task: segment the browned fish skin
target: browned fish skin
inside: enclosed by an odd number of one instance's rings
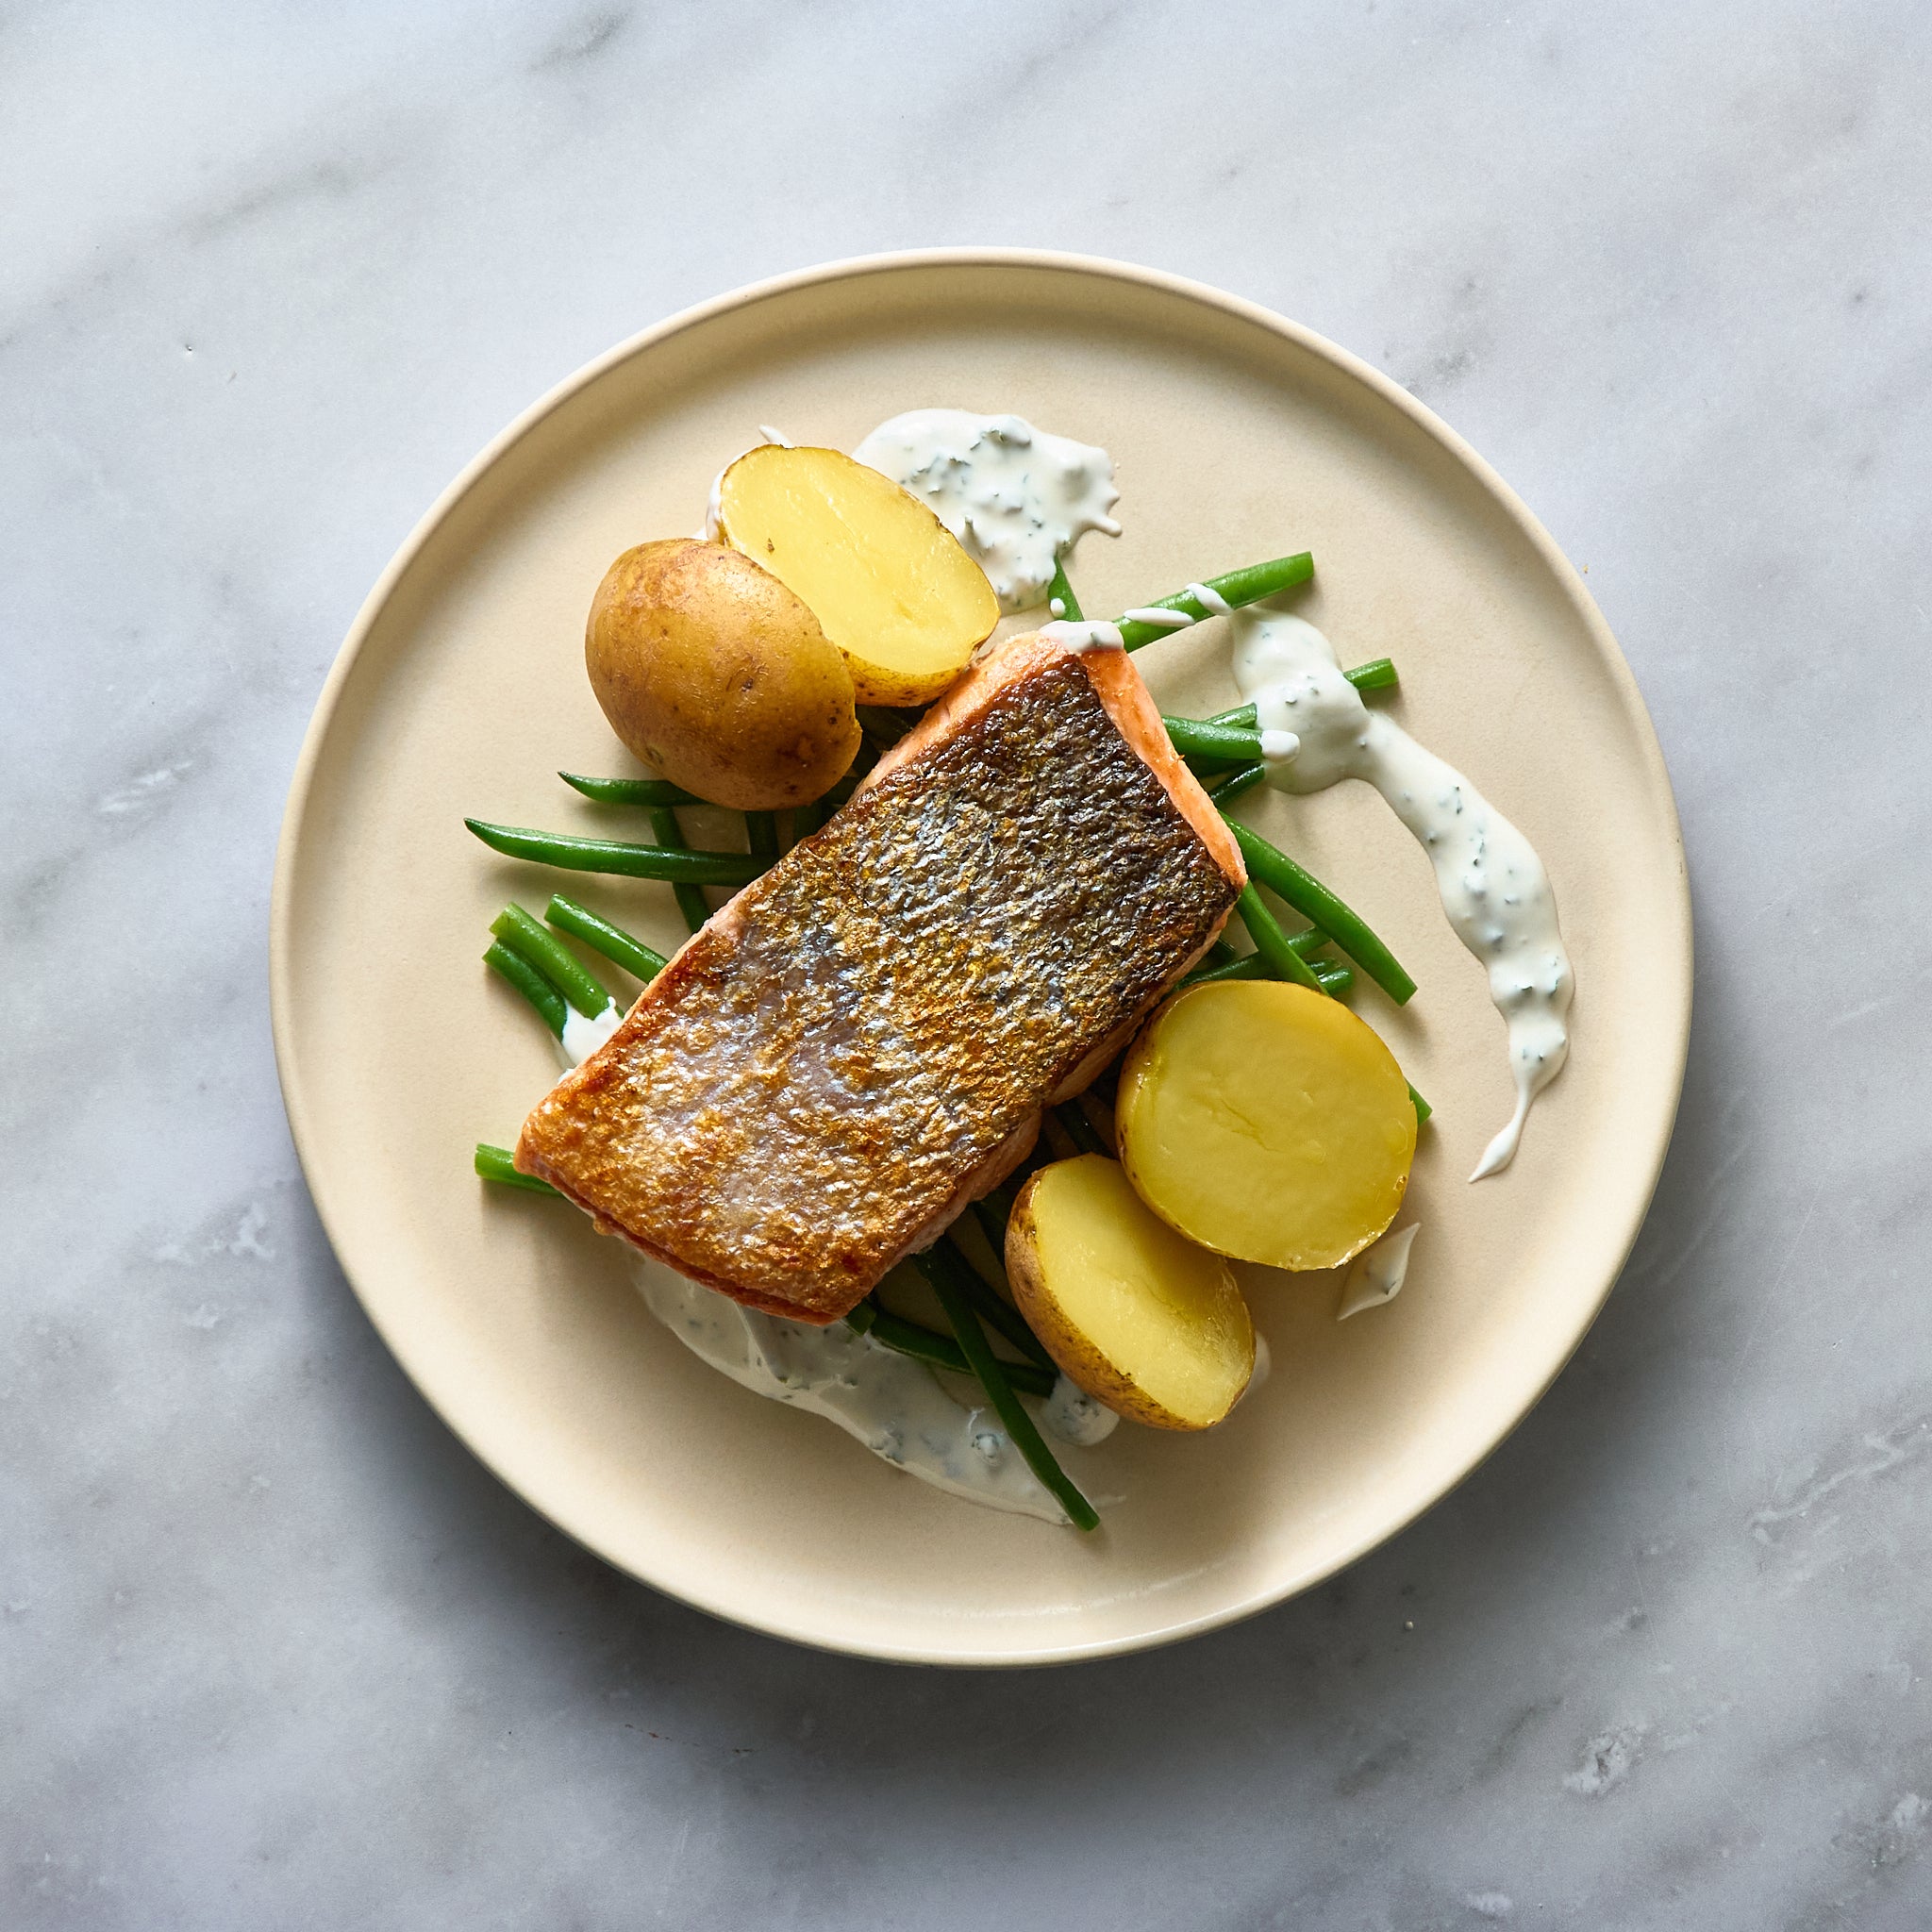
[[[946,1208],[1092,1048],[1141,1012],[1220,928],[1238,890],[1154,774],[1125,742],[1075,657],[1061,655],[1004,687],[953,735],[881,778],[743,893],[648,989],[613,1040],[541,1103],[525,1125],[518,1164],[551,1180],[648,1252],[738,1299],[812,1322],[844,1314]]]

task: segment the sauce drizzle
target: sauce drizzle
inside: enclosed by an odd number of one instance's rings
[[[1491,999],[1506,1022],[1517,1105],[1469,1178],[1475,1180],[1499,1172],[1513,1159],[1532,1101],[1565,1064],[1574,978],[1546,871],[1529,841],[1457,771],[1416,741],[1386,714],[1371,710],[1342,673],[1330,642],[1314,625],[1262,603],[1236,611],[1233,670],[1242,696],[1256,704],[1259,731],[1290,733],[1298,741],[1292,757],[1266,758],[1265,782],[1293,793],[1311,793],[1347,777],[1362,778],[1375,788],[1431,858],[1444,912],[1463,944],[1487,969]]]

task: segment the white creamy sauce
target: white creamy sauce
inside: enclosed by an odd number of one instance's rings
[[[1096,1446],[1113,1434],[1121,1417],[1061,1374],[1040,1409],[1040,1419],[1049,1432],[1064,1442],[1085,1447]]]
[[[874,430],[854,452],[857,458],[899,482],[926,504],[982,567],[1008,614],[1043,603],[1059,558],[1089,529],[1118,536],[1121,527],[1108,512],[1118,498],[1110,458],[1105,450],[1044,432],[1014,415],[983,416],[958,409],[930,408],[901,413]]]
[[[1071,652],[1103,649],[1124,649],[1123,638],[1117,625],[1108,621],[1056,621],[1041,626],[1039,635],[1056,641]]]
[[[1255,1359],[1249,1381],[1242,1392],[1241,1400],[1245,1400],[1266,1382],[1272,1371],[1272,1353],[1265,1336],[1257,1331],[1255,1335]]]
[[[1058,1503],[1038,1481],[993,1410],[955,1397],[924,1364],[887,1348],[839,1321],[822,1327],[784,1320],[744,1307],[635,1250],[628,1250],[633,1277],[649,1309],[695,1355],[748,1391],[826,1418],[884,1459],[926,1483],[970,1501],[1058,1524],[1068,1521]],[[1061,1375],[1048,1397],[1031,1407],[1041,1426],[1064,1443],[1093,1447],[1110,1436],[1120,1418]],[[622,1019],[614,1003],[593,1020],[573,1012],[558,1046],[566,1065],[575,1065],[606,1041]],[[946,1377],[956,1389],[974,1388],[956,1375]],[[1084,1481],[1080,1486],[1097,1502],[1105,1499]]]
[[[1374,787],[1430,856],[1445,914],[1459,939],[1488,970],[1491,997],[1506,1022],[1517,1102],[1510,1120],[1491,1142],[1471,1179],[1497,1173],[1512,1159],[1532,1101],[1562,1067],[1568,1052],[1567,1014],[1574,985],[1547,874],[1530,842],[1456,770],[1414,741],[1386,715],[1370,709],[1343,675],[1329,641],[1310,624],[1260,604],[1235,613],[1234,676],[1243,697],[1255,703],[1260,731],[1291,733],[1298,741],[1292,758],[1265,759],[1267,782],[1292,793],[1312,793],[1346,777],[1361,778]]]
[[[1411,1248],[1421,1224],[1416,1222],[1404,1228],[1385,1235],[1353,1259],[1343,1282],[1337,1320],[1341,1322],[1365,1309],[1385,1305],[1399,1293],[1405,1281]]]
[[[608,1041],[622,1022],[623,1015],[613,999],[602,1013],[593,1017],[582,1014],[570,1008],[560,1042],[561,1049],[569,1063],[574,1066],[589,1057]]]
[[[632,1256],[633,1275],[652,1312],[695,1355],[748,1391],[824,1417],[884,1459],[936,1488],[988,1506],[1057,1523],[1066,1520],[1057,1501],[1041,1486],[991,1408],[962,1407],[920,1362],[892,1352],[840,1322],[820,1328],[753,1311],[640,1254]],[[1041,1420],[1051,1427],[1060,1388],[1040,1407]]]

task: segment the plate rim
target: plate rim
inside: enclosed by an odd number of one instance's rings
[[[407,535],[359,606],[318,693],[291,777],[277,840],[269,911],[269,1013],[277,1077],[303,1178],[334,1256],[361,1309],[425,1404],[518,1500],[612,1567],[663,1594],[733,1624],[825,1652],[889,1662],[988,1669],[1026,1668],[1138,1654],[1231,1625],[1312,1590],[1403,1532],[1480,1470],[1534,1410],[1574,1357],[1621,1277],[1654,1200],[1681,1106],[1694,994],[1694,939],[1689,876],[1680,816],[1656,728],[1630,667],[1577,570],[1516,491],[1456,430],[1385,373],[1308,327],[1249,299],[1172,272],[1091,255],[1024,247],[949,246],[868,253],[767,276],[674,312],[582,364],[514,417],[456,475]],[[1660,808],[1675,881],[1668,907],[1660,908],[1656,938],[1674,954],[1675,1009],[1669,1016],[1670,1105],[1660,1111],[1644,1180],[1617,1242],[1614,1263],[1546,1375],[1466,1465],[1424,1490],[1404,1515],[1360,1537],[1315,1571],[1199,1615],[1124,1636],[997,1652],[844,1641],[829,1630],[672,1585],[651,1574],[532,1497],[429,1392],[365,1291],[339,1241],[315,1126],[302,1088],[291,1014],[293,879],[322,755],[356,663],[398,586],[442,525],[508,452],[607,372],[718,317],[814,286],[938,268],[1041,271],[1128,284],[1182,298],[1281,338],[1360,384],[1408,420],[1473,477],[1531,546],[1576,613],[1638,736],[1644,791]]]

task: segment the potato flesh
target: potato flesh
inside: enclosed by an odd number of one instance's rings
[[[1140,1201],[1118,1163],[1096,1154],[1053,1163],[1030,1181],[1008,1228],[1008,1265],[1018,1303],[1062,1372],[1088,1392],[1129,1419],[1174,1429],[1203,1429],[1224,1418],[1251,1378],[1255,1357],[1254,1327],[1231,1270],[1224,1259],[1184,1240]]]
[[[930,511],[893,480],[832,449],[766,445],[747,453],[725,471],[719,488],[719,528],[724,540],[776,576],[801,598],[848,659],[858,702],[890,705],[924,704],[946,689],[999,621],[998,598],[979,566]]]
[[[1325,1268],[1347,1260],[1386,1230],[1400,1207],[1414,1153],[1416,1118],[1402,1072],[1377,1034],[1341,1003],[1297,986],[1257,981],[1212,984],[1185,991],[1162,1008],[1131,1050],[1121,1082],[1117,1113],[1124,1163],[1134,1187],[1159,1216],[1190,1239],[1237,1258],[1296,1270]]]

